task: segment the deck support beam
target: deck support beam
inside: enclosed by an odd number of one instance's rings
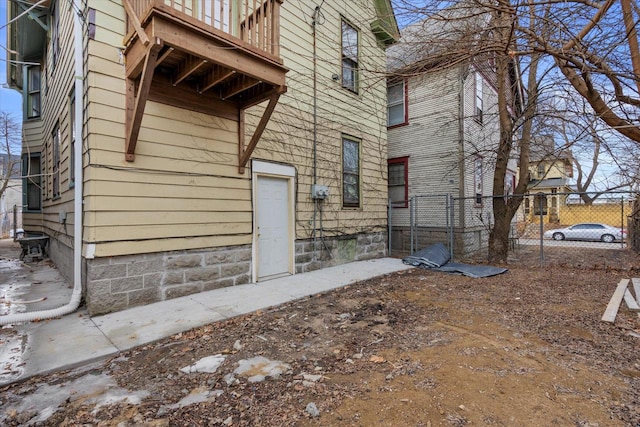
[[[244,174],[247,163],[264,131],[278,102],[280,95],[286,91],[286,86],[281,86],[278,91],[271,95],[269,102],[260,120],[248,145],[245,148],[244,139],[245,130],[244,109],[240,109],[238,122],[239,132],[239,173]]]
[[[127,91],[126,98],[126,121],[125,156],[125,160],[131,162],[135,160],[135,150],[139,134],[141,123],[149,93],[154,72],[157,62],[158,54],[164,45],[161,39],[156,37],[148,48],[144,63],[143,69],[138,86],[138,91],[134,95],[135,87],[135,80],[128,78],[126,80]]]

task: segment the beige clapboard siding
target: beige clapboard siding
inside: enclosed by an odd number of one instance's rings
[[[186,238],[156,239],[148,239],[136,241],[129,240],[110,242],[103,242],[95,246],[95,257],[119,256],[133,254],[140,254],[156,252],[186,250],[190,250],[198,248],[219,247],[250,244],[252,240],[251,233],[242,235],[228,235],[194,236]],[[86,254],[86,246],[84,250]]]
[[[116,227],[111,226],[103,227],[93,227],[91,239],[99,242],[106,241],[116,241],[146,239],[177,238],[191,237],[195,224],[199,229],[199,235],[210,236],[235,235],[251,233],[252,229],[252,222],[244,223],[235,222],[224,223],[216,220],[216,222],[193,224],[195,223],[181,224],[139,225],[134,225],[130,226],[121,224]]]
[[[240,212],[250,210],[251,206],[251,202],[246,200],[226,200],[195,198],[185,198],[178,200],[163,198],[152,197],[146,198],[134,196],[130,197],[106,196],[94,197],[85,210],[86,212],[112,211],[184,211],[186,215],[188,210],[217,212],[234,211]]]
[[[214,175],[203,175],[169,174],[162,172],[155,172],[147,171],[143,173],[139,171],[101,168],[92,168],[93,176],[93,180],[84,187],[88,189],[104,181],[108,186],[110,181],[121,185],[122,181],[131,181],[135,178],[136,184],[152,184],[183,187],[189,186],[201,188],[203,190],[215,187],[223,189],[236,189],[241,190],[248,189],[251,185],[248,180]]]
[[[88,131],[91,163],[125,169],[134,168],[154,173],[129,172],[90,167],[87,175],[96,183],[87,182],[87,205],[94,222],[89,228],[104,224],[106,229],[115,220],[101,217],[102,213],[119,215],[118,222],[126,221],[126,213],[137,214],[145,209],[131,200],[163,193],[165,200],[152,208],[159,215],[175,214],[174,218],[189,218],[196,235],[199,215],[215,208],[223,201],[223,212],[228,215],[230,196],[238,203],[238,214],[234,216],[239,228],[244,223],[250,226],[251,212],[250,171],[238,176],[236,123],[149,102],[143,120],[134,164],[125,163],[123,158],[124,128],[120,121],[124,106],[124,85],[121,78],[121,66],[114,54],[113,30],[123,16],[122,7],[114,2],[95,3],[98,18],[109,15],[109,32],[100,23],[95,40],[89,43],[90,64],[93,71],[90,75]],[[318,181],[330,186],[333,199],[324,206],[328,227],[339,228],[341,233],[384,224],[386,217],[386,147],[385,111],[374,111],[377,106],[384,105],[384,85],[378,85],[374,90],[364,87],[381,76],[368,76],[366,70],[384,70],[384,57],[368,27],[373,18],[371,1],[342,2],[326,6],[327,25],[319,33],[319,95],[329,94],[332,99],[319,98],[318,111],[318,159]],[[286,66],[292,70],[287,76],[288,93],[283,96],[254,154],[254,158],[281,161],[295,165],[298,173],[297,221],[310,219],[314,206],[309,196],[312,174],[312,94],[311,29],[307,18],[313,10],[312,6],[286,1],[283,5],[281,50]],[[359,95],[348,93],[330,78],[340,70],[339,34],[341,13],[361,30],[361,52],[364,84]],[[343,133],[361,139],[362,146],[362,209],[341,209],[341,137]],[[130,251],[164,250],[226,244],[231,243],[209,237],[190,239],[187,247],[182,239],[155,240],[154,230],[143,228],[149,242],[135,242]],[[96,255],[129,253],[125,246],[115,242],[99,244]],[[264,105],[250,110],[247,116],[248,129],[258,121]],[[163,177],[150,188],[146,186],[153,177]],[[240,236],[234,243],[251,242],[247,236]],[[179,174],[209,174],[213,176],[184,177]],[[193,193],[203,199],[184,197],[184,192]],[[176,195],[175,189],[186,183],[184,191]],[[133,224],[140,217],[133,216],[126,224]],[[171,171],[167,176],[155,171]],[[197,179],[198,185],[187,185]]]
[[[202,162],[203,158],[216,159],[237,157],[237,138],[228,132],[220,132],[220,142],[211,140],[212,128],[199,124],[206,121],[206,116],[197,114],[199,121],[194,119],[191,112],[149,102],[145,111],[134,163],[124,162],[124,94],[123,69],[111,52],[115,50],[109,37],[97,37],[94,63],[101,66],[93,76],[94,89],[90,94],[89,142],[92,164],[111,166],[125,170],[91,168],[91,182],[87,183],[88,200],[86,208],[92,223],[88,235],[89,241],[100,242],[96,249],[97,256],[226,245],[239,241],[237,237],[226,238],[212,237],[218,234],[242,234],[251,232],[249,184],[240,185],[238,179],[217,179],[213,177],[189,176],[185,174],[237,175],[237,166]],[[117,240],[125,242],[132,239],[141,241],[118,245]],[[239,198],[238,191],[246,195]],[[114,12],[103,11],[102,15]]]
[[[24,122],[22,128],[22,148],[24,153],[36,153],[41,151],[42,143],[43,121],[39,119],[31,119]]]
[[[104,181],[109,182],[118,182],[120,185],[124,182],[133,182],[134,178],[136,183],[140,183],[161,184],[173,186],[190,186],[206,188],[212,188],[214,187],[224,189],[244,190],[249,191],[251,181],[234,177],[226,177],[218,175],[178,174],[170,174],[162,172],[147,171],[143,172],[123,169],[91,168],[92,178],[84,187],[88,192],[97,183]]]
[[[108,196],[125,197],[134,196],[144,198],[170,198],[178,201],[182,199],[199,199],[205,191],[212,199],[228,200],[250,200],[250,194],[247,192],[239,192],[237,188],[210,187],[191,185],[172,185],[152,183],[131,183],[124,189],[120,181],[97,181],[91,185],[91,190],[97,194]]]
[[[123,74],[124,64],[119,63],[118,51],[111,47],[105,49],[105,45],[102,44],[103,49],[95,48],[91,49],[89,58],[88,59],[88,65],[91,69],[100,70],[100,73],[107,76],[118,77],[118,78]],[[95,50],[95,53],[91,52]],[[122,84],[124,90],[124,83],[123,85]]]
[[[92,91],[94,88],[98,88],[110,91],[116,94],[125,95],[125,83],[123,79],[115,76],[111,76],[97,72],[91,72],[87,78],[89,86],[89,91],[88,93],[90,97],[93,93]],[[89,102],[92,102],[91,98],[89,98]]]
[[[125,224],[133,226],[144,225],[171,225],[178,224],[182,225],[195,224],[209,224],[214,220],[218,223],[223,224],[242,223],[247,224],[251,224],[252,220],[252,216],[250,212],[243,212],[225,211],[221,212],[199,211],[190,211],[189,215],[185,215],[181,212],[177,211],[145,211],[127,212],[119,211],[115,212],[111,211],[105,211],[95,216],[95,227],[118,226]]]
[[[237,164],[224,164],[204,163],[196,158],[190,159],[174,159],[163,157],[157,157],[136,155],[135,167],[142,173],[148,170],[153,171],[171,171],[165,173],[202,174],[224,176],[234,176],[238,169]],[[117,152],[93,149],[91,152],[91,157],[93,165],[115,165],[122,168],[130,168],[131,166],[125,162],[121,151]],[[127,182],[122,182],[122,185],[126,187]]]

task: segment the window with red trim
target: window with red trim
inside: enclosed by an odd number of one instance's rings
[[[408,208],[408,157],[400,157],[402,158],[388,159],[388,191],[392,206],[397,208],[401,207]]]

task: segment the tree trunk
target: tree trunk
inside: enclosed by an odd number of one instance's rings
[[[514,216],[509,214],[506,204],[500,200],[494,197],[494,226],[490,232],[489,241],[489,263],[506,263],[509,251],[509,239],[511,228],[511,221]]]
[[[509,209],[509,200],[499,195],[505,195],[505,178],[507,173],[508,165],[513,146],[513,125],[509,110],[508,92],[512,91],[508,69],[511,58],[507,55],[508,48],[503,51],[496,54],[496,71],[500,133],[499,144],[496,154],[496,161],[493,180],[493,206],[494,226],[490,232],[488,257],[490,262],[506,262],[509,248],[509,238],[511,221],[515,213]],[[511,44],[508,29],[511,16],[505,12],[495,14],[495,19],[497,24],[499,41],[507,47]]]

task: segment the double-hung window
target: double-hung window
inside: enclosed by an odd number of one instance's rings
[[[352,138],[342,137],[343,155],[342,163],[343,187],[343,207],[360,207],[360,143]]]
[[[342,20],[341,40],[342,72],[342,87],[350,90],[357,93],[358,85],[358,32],[355,27],[354,27],[344,20]]]
[[[482,206],[483,196],[483,158],[479,156],[474,159],[474,188],[475,192],[474,197],[476,206]]]
[[[389,198],[393,207],[408,207],[408,185],[407,181],[408,173],[408,157],[388,159],[388,188]]]
[[[60,50],[59,45],[59,8],[56,2],[52,2],[51,19],[50,25],[51,31],[51,53],[52,69],[54,69],[58,61],[59,53]]]
[[[26,105],[26,114],[27,118],[33,118],[40,117],[41,111],[41,71],[40,66],[31,66],[27,68],[27,82]]]
[[[41,187],[41,158],[40,153],[29,153],[22,156],[23,200],[23,205],[27,211],[40,211],[42,194]]]
[[[478,71],[475,74],[475,118],[479,124],[483,122],[483,80],[481,75]]]
[[[404,80],[388,85],[387,90],[387,116],[388,120],[387,125],[389,127],[407,123],[406,88],[406,84]]]
[[[537,171],[538,179],[542,179],[545,177],[546,171],[545,165],[543,163],[539,163],[537,167]]]
[[[57,123],[52,133],[52,164],[53,168],[52,181],[52,197],[55,198],[59,197],[60,193],[60,129]]]

